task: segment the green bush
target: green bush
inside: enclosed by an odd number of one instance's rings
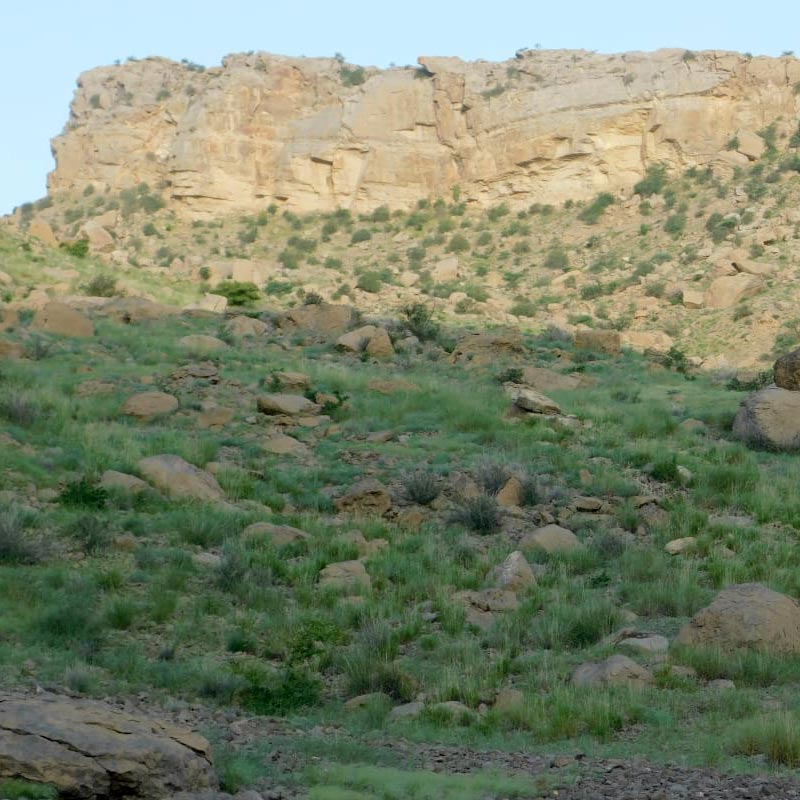
[[[219,282],[215,289],[215,293],[224,296],[232,306],[247,306],[252,305],[258,301],[261,297],[261,293],[258,288],[254,283],[229,280]]]
[[[485,494],[481,494],[474,497],[463,498],[460,507],[456,508],[452,514],[450,519],[452,523],[461,525],[477,533],[485,535],[495,533],[500,530],[502,522],[500,510],[495,497]]]
[[[372,234],[369,230],[365,228],[355,230],[351,237],[351,244],[355,244],[371,240],[372,238]]]
[[[645,174],[645,177],[634,185],[634,192],[644,198],[659,194],[662,192],[666,184],[667,176],[667,166],[664,164],[653,164],[648,167]]]
[[[438,476],[434,473],[428,470],[417,470],[405,476],[403,483],[405,493],[409,500],[420,505],[427,505],[437,498],[441,492],[440,484]]]
[[[108,491],[86,475],[78,480],[70,483],[60,492],[58,499],[62,505],[95,509],[100,509],[105,507],[108,497]]]
[[[468,240],[462,233],[456,233],[451,238],[446,247],[446,252],[453,253],[460,253],[465,252],[471,248]]]
[[[89,243],[88,239],[79,239],[69,243],[63,242],[60,246],[70,255],[79,258],[85,258],[89,251]]]
[[[609,206],[614,203],[614,197],[609,193],[599,193],[596,198],[579,213],[578,218],[582,221],[588,224],[596,224]]]
[[[95,297],[112,297],[122,294],[117,287],[117,279],[111,275],[107,274],[98,274],[82,287],[83,292],[88,296]]]
[[[567,253],[559,244],[550,248],[545,258],[544,266],[549,269],[556,269],[564,271],[569,268],[569,261]]]
[[[439,337],[441,330],[441,326],[433,318],[433,309],[422,303],[414,303],[404,307],[402,310],[403,321],[412,334],[417,337],[420,341],[434,341]]]
[[[340,78],[343,84],[348,87],[358,86],[364,83],[366,79],[365,69],[361,66],[352,67],[342,66],[339,72]]]
[[[378,293],[384,285],[384,277],[379,271],[369,271],[360,275],[356,283],[356,287],[368,293]]]

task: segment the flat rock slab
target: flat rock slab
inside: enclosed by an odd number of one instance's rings
[[[166,454],[149,457],[141,460],[138,465],[139,471],[157,488],[173,498],[182,499],[189,498],[206,501],[224,501],[224,494],[222,488],[211,474],[193,465],[176,455]]]
[[[31,325],[31,329],[62,336],[78,338],[88,338],[94,336],[94,326],[91,320],[80,312],[63,303],[49,302],[36,315]]]
[[[157,391],[137,393],[128,398],[123,405],[121,410],[124,415],[146,420],[154,417],[173,413],[179,408],[179,400],[172,395]]]
[[[168,798],[180,791],[205,790],[217,784],[211,764],[209,743],[202,736],[172,726],[160,720],[122,711],[101,702],[50,695],[27,697],[3,695],[0,699],[0,776],[54,785],[62,796],[82,800],[116,797],[145,798]]]
[[[275,393],[263,395],[257,398],[257,407],[260,412],[269,415],[285,415],[289,416],[317,414],[321,409],[320,405],[301,395]]]

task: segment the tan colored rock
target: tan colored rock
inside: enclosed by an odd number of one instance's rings
[[[304,331],[328,339],[332,338],[341,334],[352,327],[357,321],[357,315],[355,310],[352,306],[321,303],[301,306],[286,312],[284,316],[278,319],[278,325],[283,329]]]
[[[505,508],[513,508],[521,505],[523,497],[523,485],[521,480],[517,476],[512,476],[505,484],[497,494],[496,499],[499,506]]]
[[[295,211],[412,207],[420,197],[443,197],[458,183],[464,200],[487,207],[505,200],[518,207],[594,197],[600,189],[614,193],[630,189],[649,163],[722,164],[757,156],[753,131],[796,112],[792,86],[798,81],[798,66],[785,59],[750,59],[732,52],[699,52],[688,69],[681,49],[611,55],[581,51],[522,51],[507,63],[465,62],[455,58],[420,57],[425,73],[414,69],[366,70],[367,81],[356,87],[342,85],[339,62],[331,58],[290,58],[259,53],[228,55],[220,67],[200,73],[158,57],[93,70],[80,76],[68,124],[52,144],[57,167],[48,179],[51,192],[80,191],[90,182],[109,187],[112,193],[144,181],[152,187],[169,180],[168,208],[187,214],[255,213],[274,200]],[[725,151],[725,145],[736,133],[747,156]],[[120,90],[132,97],[130,104],[114,102]],[[252,109],[264,96],[271,100],[254,115]],[[509,68],[516,69],[514,81],[504,80]],[[171,96],[157,99],[166,86]],[[493,92],[502,80],[503,93]]]
[[[751,161],[755,161],[762,157],[765,150],[766,146],[762,137],[752,131],[744,130],[737,130],[734,137],[738,141],[737,152],[745,156]]]
[[[223,327],[226,333],[236,338],[257,337],[263,336],[270,330],[270,326],[258,319],[243,315],[237,315],[226,322]]]
[[[290,436],[277,433],[272,435],[263,442],[262,446],[265,451],[274,455],[302,456],[309,454],[310,450],[306,444]]]
[[[133,493],[139,493],[150,488],[146,482],[135,476],[112,470],[106,470],[101,477],[99,483],[103,488],[110,489],[116,489]]]
[[[719,277],[712,282],[705,293],[705,307],[719,309],[725,309],[733,307],[741,300],[757,294],[763,287],[763,283],[760,278],[744,274]]]
[[[525,353],[521,335],[517,333],[472,332],[465,335],[459,340],[450,357],[451,363],[462,362],[479,365],[494,364],[503,359]]]
[[[24,353],[23,347],[17,343],[4,340],[0,340],[0,359],[19,359],[23,357]]]
[[[777,387],[791,391],[800,391],[800,348],[778,358],[774,365],[774,380]]]
[[[699,309],[704,307],[705,303],[705,293],[699,290],[693,289],[684,289],[682,293],[682,300],[684,307],[691,309]]]
[[[556,524],[548,524],[524,535],[519,543],[520,549],[540,549],[546,552],[551,553],[574,549],[580,546],[580,542],[573,532]]]
[[[688,624],[682,628],[675,642],[681,645],[717,648],[730,652],[749,649],[781,655],[800,653],[800,605],[794,599],[756,583],[729,586],[722,590],[710,605],[696,614]]]
[[[80,228],[78,234],[79,238],[87,239],[89,243],[89,248],[92,252],[107,253],[115,249],[116,245],[114,237],[96,220],[87,220]]]
[[[134,324],[144,321],[164,319],[177,314],[181,311],[173,306],[157,303],[142,297],[116,297],[105,302],[95,313],[102,316],[106,316],[125,324]]]
[[[519,606],[519,602],[515,593],[507,589],[493,588],[480,591],[467,590],[456,592],[452,597],[453,602],[463,607],[466,611],[468,623],[485,630],[490,629],[496,620],[496,615],[516,610]]]
[[[183,311],[192,311],[194,310],[207,311],[215,313],[220,313],[224,312],[228,305],[228,300],[225,296],[206,292],[200,300],[195,303],[190,304],[184,307]]]
[[[361,561],[355,560],[330,564],[321,570],[319,576],[319,583],[320,587],[348,590],[363,588],[367,589],[371,588],[371,581],[366,569]]]
[[[318,404],[301,395],[274,393],[258,396],[257,401],[257,407],[259,412],[269,415],[284,415],[290,416],[318,414],[322,407]]]
[[[281,391],[290,393],[297,392],[302,392],[309,389],[311,385],[311,378],[307,374],[298,372],[286,371],[277,371],[270,375],[269,380],[277,385]]]
[[[450,256],[439,261],[431,270],[431,276],[435,283],[448,283],[457,280],[460,276],[460,268],[458,256]]]
[[[387,331],[382,328],[378,328],[374,334],[370,338],[367,344],[366,351],[369,356],[379,359],[390,358],[395,354],[394,347]]]
[[[44,220],[40,218],[36,218],[31,223],[28,229],[28,235],[37,239],[48,247],[57,247],[58,243],[51,226]]]
[[[748,396],[741,404],[734,420],[732,432],[735,438],[755,446],[783,450],[800,450],[800,393],[775,386],[770,386]]]
[[[674,346],[674,341],[672,337],[662,331],[626,331],[621,337],[624,345],[638,352],[661,354],[667,353]]]
[[[547,415],[556,415],[561,413],[561,409],[557,403],[548,397],[533,389],[522,385],[509,383],[504,385],[505,392],[510,397],[513,404],[516,408],[529,413]]]
[[[514,551],[499,565],[491,572],[490,581],[498,588],[518,592],[522,591],[536,583],[536,578],[524,555],[519,551]]]
[[[620,333],[615,330],[591,329],[580,329],[575,332],[574,343],[576,348],[611,355],[618,355],[621,350],[621,340]]]
[[[300,529],[285,525],[280,525],[264,522],[257,522],[248,526],[243,530],[241,535],[243,540],[255,539],[268,539],[275,547],[281,547],[299,541],[310,541],[312,537],[306,532]]]
[[[334,505],[337,510],[343,512],[371,515],[384,515],[391,507],[391,498],[385,487],[378,480],[367,478],[358,482],[353,486],[341,497],[334,501]]]
[[[584,687],[593,687],[626,686],[633,689],[642,689],[654,683],[653,675],[646,669],[628,657],[621,655],[614,655],[601,662],[590,662],[579,666],[573,672],[571,678],[573,685]]]
[[[141,459],[137,467],[145,478],[159,490],[176,499],[194,499],[202,501],[224,501],[224,493],[214,477],[207,472],[198,468],[176,455],[164,454]]]
[[[94,325],[88,317],[63,303],[55,302],[48,302],[42,309],[37,312],[31,325],[31,329],[62,336],[78,338],[89,338],[94,336]]]
[[[664,550],[667,553],[671,555],[679,555],[693,552],[697,546],[697,541],[695,537],[682,537],[670,541],[665,545]]]
[[[179,344],[185,349],[196,353],[203,354],[212,353],[227,349],[229,345],[218,338],[213,336],[200,334],[193,334],[179,338]]]
[[[179,408],[179,400],[172,395],[162,392],[155,391],[138,393],[128,398],[122,406],[121,413],[127,416],[132,416],[144,420],[173,413]]]
[[[560,373],[546,368],[528,366],[523,369],[523,384],[530,386],[541,392],[573,390],[589,385],[589,379],[577,374],[572,375]]]
[[[197,419],[198,426],[202,429],[206,429],[221,428],[230,423],[235,417],[236,411],[233,409],[222,407],[211,407],[201,412]]]
[[[776,266],[773,264],[758,262],[752,259],[744,259],[735,263],[736,269],[741,273],[755,276],[764,277],[771,275],[776,271]]]
[[[61,796],[90,800],[119,796],[120,791],[131,797],[167,798],[186,790],[211,790],[217,783],[212,767],[209,743],[203,737],[188,730],[178,728],[159,719],[97,701],[46,694],[31,696],[5,694],[0,699],[0,778],[13,778],[54,786]]]
[[[372,337],[375,335],[378,329],[372,325],[366,325],[344,334],[338,338],[336,344],[337,348],[348,352],[359,353],[365,350]]]

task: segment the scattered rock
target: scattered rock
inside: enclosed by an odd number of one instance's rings
[[[705,306],[709,308],[720,309],[732,308],[741,300],[755,295],[763,286],[763,282],[760,278],[744,274],[738,274],[731,276],[723,276],[714,280],[707,289],[705,295]]]
[[[561,413],[561,409],[557,403],[551,399],[531,388],[518,384],[507,383],[504,386],[506,392],[511,399],[513,404],[516,408],[529,413],[548,415],[556,415]]]
[[[311,385],[311,379],[307,374],[298,372],[288,371],[275,371],[270,376],[270,380],[273,385],[271,388],[277,388],[282,392],[292,394],[301,393],[309,389]]]
[[[126,400],[121,409],[122,414],[142,420],[148,420],[158,416],[164,416],[175,412],[179,406],[179,400],[172,395],[162,392],[154,391],[152,392],[144,392],[133,395]]]
[[[205,501],[224,501],[224,493],[214,477],[207,472],[187,462],[177,455],[165,454],[142,459],[138,465],[138,469],[148,481],[171,497],[178,499],[190,498]]]
[[[248,540],[256,538],[261,539],[268,539],[275,547],[281,547],[299,541],[310,541],[312,537],[305,531],[286,525],[279,525],[266,522],[257,522],[246,527],[242,532],[241,536],[243,540]]]
[[[800,348],[784,355],[777,359],[774,365],[774,381],[776,386],[782,389],[793,391],[800,391]]]
[[[748,396],[741,404],[733,424],[733,437],[755,446],[783,450],[800,450],[800,393],[775,386],[770,386]]]
[[[697,546],[697,541],[695,537],[684,537],[672,540],[667,543],[664,548],[665,552],[671,555],[678,555],[693,552]]]
[[[514,551],[506,558],[504,562],[493,569],[490,575],[490,581],[498,588],[519,592],[536,583],[535,576],[523,554],[519,551]]]
[[[466,590],[457,592],[452,596],[452,600],[466,609],[468,623],[485,630],[491,627],[494,623],[496,614],[515,610],[520,606],[516,594],[512,591],[505,589],[493,588],[480,591]]]
[[[665,653],[669,650],[669,641],[666,637],[658,635],[650,635],[648,636],[635,636],[626,638],[620,641],[618,646],[626,648],[645,655],[649,655]]]
[[[193,352],[203,354],[215,352],[228,349],[229,345],[217,337],[199,334],[195,334],[181,337],[178,342],[182,347]]]
[[[285,330],[291,330],[298,329],[321,337],[327,340],[342,333],[351,328],[357,323],[358,316],[356,310],[352,306],[321,303],[300,306],[285,313],[278,321],[279,327]]]
[[[391,498],[385,487],[378,481],[372,478],[368,478],[360,481],[353,486],[341,497],[334,501],[335,508],[341,512],[375,515],[383,515],[391,508]]]
[[[675,642],[681,645],[714,647],[730,652],[745,648],[782,655],[800,653],[800,606],[794,599],[756,583],[729,586],[722,590],[710,605],[696,614],[688,624],[682,628]]]
[[[362,587],[368,589],[372,586],[370,577],[361,561],[355,560],[330,564],[321,570],[319,576],[319,583],[321,587],[352,590]]]
[[[467,334],[458,341],[450,357],[452,363],[467,362],[477,365],[495,364],[511,356],[522,355],[525,351],[521,335],[517,333],[474,332]]]
[[[523,500],[523,485],[521,480],[515,476],[511,476],[495,497],[499,506],[505,508],[512,508],[519,507]]]
[[[36,697],[0,696],[0,776],[54,785],[61,796],[86,800],[114,797],[167,798],[182,790],[203,790],[217,783],[212,769],[209,743],[197,734],[174,727],[158,719],[120,710],[101,702],[45,694]]]
[[[574,685],[583,687],[602,686],[626,686],[636,689],[645,688],[653,683],[653,675],[646,669],[628,657],[621,655],[614,655],[601,662],[589,662],[579,666],[572,672],[571,681]]]
[[[621,352],[621,340],[620,333],[615,330],[591,329],[580,329],[575,332],[574,343],[576,349],[587,350],[614,356]]]
[[[221,428],[231,422],[235,417],[235,410],[222,407],[210,407],[202,412],[197,419],[198,426],[202,429]]]
[[[262,320],[244,315],[237,315],[226,321],[223,327],[225,332],[230,336],[236,338],[259,337],[264,335],[271,330],[270,326]]]
[[[80,312],[62,303],[56,302],[48,302],[42,309],[37,312],[31,324],[31,329],[62,336],[80,338],[89,338],[94,336],[94,326],[91,320]]]
[[[146,482],[135,476],[112,470],[106,470],[102,475],[99,482],[102,487],[106,489],[116,489],[126,491],[133,493],[139,493],[150,488]]]
[[[518,544],[522,550],[537,548],[549,553],[571,550],[580,546],[580,542],[573,532],[556,524],[549,524],[524,535]]]
[[[318,404],[301,395],[285,394],[268,394],[257,397],[257,407],[260,412],[269,415],[282,415],[293,416],[319,413],[322,407]]]
[[[287,435],[281,434],[274,434],[263,442],[262,447],[267,452],[276,455],[300,456],[307,455],[310,451],[307,445],[300,441]]]

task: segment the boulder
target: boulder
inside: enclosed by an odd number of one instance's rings
[[[774,365],[774,381],[777,387],[787,390],[794,391],[800,391],[800,348],[778,358]]]
[[[208,408],[201,412],[197,419],[198,426],[202,429],[214,429],[223,427],[229,423],[234,419],[236,413],[234,409],[215,406]]]
[[[255,337],[263,336],[270,330],[270,326],[266,323],[259,319],[243,315],[237,315],[227,321],[223,327],[227,334],[236,338]]]
[[[621,339],[620,334],[617,330],[589,329],[578,329],[574,336],[574,344],[577,349],[587,350],[608,355],[618,355],[621,350]]]
[[[733,423],[733,434],[735,438],[755,446],[783,450],[800,450],[800,393],[775,386],[770,386],[748,396],[741,404]]]
[[[519,602],[515,593],[511,590],[499,588],[491,588],[479,591],[467,590],[456,592],[452,597],[453,602],[463,607],[466,611],[467,623],[485,630],[493,626],[497,615],[516,610],[519,606]]]
[[[536,578],[524,555],[519,551],[514,551],[499,565],[493,569],[490,575],[490,580],[497,588],[510,590],[514,592],[521,591],[536,583]]]
[[[395,354],[394,348],[390,337],[387,331],[383,328],[378,328],[374,334],[370,338],[366,347],[366,353],[370,356],[377,359],[390,358]]]
[[[361,514],[383,515],[391,508],[391,498],[386,488],[376,479],[368,478],[356,483],[341,497],[334,501],[334,505],[337,511]]]
[[[574,549],[580,546],[580,542],[573,532],[556,524],[548,524],[524,535],[519,543],[520,549],[540,549],[550,553]]]
[[[312,537],[306,532],[300,529],[285,525],[278,525],[266,522],[257,522],[246,527],[243,531],[241,535],[244,540],[256,538],[260,539],[264,538],[268,540],[277,547],[281,547],[299,541],[309,541]]]
[[[96,220],[87,220],[81,227],[78,233],[79,238],[88,240],[90,250],[93,252],[108,253],[114,250],[116,246],[115,240],[105,227]]]
[[[109,317],[125,324],[133,324],[145,321],[162,319],[180,313],[179,308],[155,302],[142,297],[117,297],[108,301],[96,310],[96,314]]]
[[[290,393],[297,392],[301,392],[310,388],[311,384],[311,379],[307,374],[293,371],[277,371],[270,374],[270,379],[281,391]]]
[[[668,542],[664,548],[665,552],[671,555],[678,555],[693,552],[697,546],[697,538],[689,536],[675,539]]]
[[[127,416],[131,416],[143,420],[147,420],[159,416],[170,414],[176,411],[180,405],[178,399],[172,395],[162,392],[154,391],[138,393],[128,398],[122,406],[121,413]]]
[[[33,220],[28,228],[28,235],[37,239],[42,243],[49,247],[57,247],[58,243],[51,226],[45,221],[39,218]]]
[[[705,303],[705,293],[696,289],[684,289],[682,293],[682,302],[685,308],[694,309],[699,309],[704,307]]]
[[[319,586],[348,590],[354,590],[362,587],[368,589],[372,586],[370,577],[361,561],[355,560],[330,564],[321,570],[319,576]]]
[[[206,292],[201,299],[196,302],[183,307],[182,311],[207,311],[215,313],[220,313],[224,312],[228,305],[228,300],[226,296]]]
[[[358,317],[356,310],[351,306],[326,303],[320,303],[301,306],[286,312],[277,322],[278,326],[285,330],[298,330],[307,332],[327,340],[339,335],[352,327],[357,323]]]
[[[663,354],[668,352],[674,344],[674,340],[669,335],[662,331],[626,331],[621,338],[625,346],[635,351],[644,353]]]
[[[580,388],[589,384],[590,380],[578,374],[564,374],[545,368],[528,366],[523,369],[522,375],[524,384],[542,392],[572,390]]]
[[[0,696],[0,777],[53,785],[62,797],[84,800],[117,797],[142,798],[167,798],[185,790],[205,790],[216,786],[208,741],[196,733],[175,727],[159,719],[120,709],[102,702],[45,694],[34,697],[14,695]]]
[[[548,397],[529,387],[518,384],[508,383],[504,386],[507,395],[510,397],[513,404],[519,410],[534,414],[553,415],[557,415],[561,413],[561,409],[557,403]]]
[[[321,409],[320,405],[301,395],[274,393],[257,397],[257,407],[260,412],[269,415],[284,415],[289,416],[318,414]]]
[[[521,355],[525,352],[521,334],[512,332],[505,333],[481,332],[467,333],[457,343],[450,357],[450,362],[455,363],[464,361],[478,365],[495,364],[499,361],[517,355]]]
[[[104,489],[120,490],[134,493],[138,493],[150,489],[146,482],[135,476],[113,470],[106,470],[101,476],[99,483]]]
[[[755,132],[744,130],[738,130],[734,137],[737,144],[736,151],[746,157],[751,161],[757,161],[763,154],[766,148],[765,140]]]
[[[497,504],[503,508],[512,508],[519,507],[523,501],[523,485],[521,480],[517,476],[513,476],[508,479],[504,485],[496,495]]]
[[[800,606],[796,600],[756,583],[729,586],[722,590],[707,608],[700,610],[679,633],[675,643],[682,645],[710,647],[732,652],[742,649],[750,649],[779,655],[800,654]]]
[[[667,652],[669,648],[669,642],[666,637],[659,635],[650,635],[648,636],[634,636],[623,639],[619,642],[619,647],[625,648],[644,655],[653,655]]]
[[[572,673],[571,680],[573,685],[584,687],[594,687],[625,686],[636,689],[642,689],[652,684],[654,680],[653,675],[646,669],[628,657],[621,655],[614,655],[600,662],[588,662],[577,667]]]
[[[354,353],[359,353],[365,350],[372,336],[376,334],[378,327],[371,325],[366,325],[341,335],[337,340],[336,347],[341,350]]]
[[[265,451],[274,455],[279,455],[298,456],[307,455],[310,451],[308,446],[302,442],[290,436],[283,434],[277,433],[272,435],[263,442],[262,446]]]
[[[763,281],[758,277],[745,274],[739,274],[731,276],[723,276],[712,281],[705,294],[705,306],[714,309],[725,309],[733,307],[741,300],[754,295],[763,287]]]
[[[200,334],[195,334],[181,337],[178,342],[182,347],[193,352],[204,354],[218,351],[228,349],[229,345],[217,337]]]
[[[80,338],[88,338],[94,336],[94,326],[91,320],[80,312],[62,303],[56,302],[48,302],[42,309],[38,311],[31,325],[31,329],[62,336]]]
[[[138,465],[138,469],[151,484],[171,497],[178,499],[195,499],[203,501],[224,501],[224,493],[215,478],[209,473],[187,462],[177,455],[165,454],[142,459]]]
[[[460,274],[460,266],[458,256],[449,256],[437,262],[431,270],[431,277],[435,283],[448,283],[456,280]]]

